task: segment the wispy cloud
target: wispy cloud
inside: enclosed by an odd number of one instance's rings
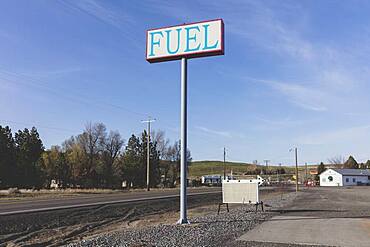
[[[225,21],[226,39],[243,42],[245,48],[240,48],[237,52],[243,52],[247,54],[252,50],[261,54],[261,59],[273,59],[277,61],[276,67],[280,73],[272,73],[264,78],[253,78],[253,80],[263,82],[272,89],[277,91],[287,98],[289,102],[303,109],[316,112],[335,111],[343,111],[343,107],[341,99],[355,93],[356,85],[366,82],[370,75],[370,71],[366,71],[367,66],[359,63],[353,54],[362,54],[357,51],[349,51],[338,44],[327,43],[312,39],[310,32],[312,18],[307,10],[302,7],[299,2],[289,1],[277,4],[253,0],[231,0],[227,2],[214,1],[210,3],[198,2],[197,8],[191,7],[185,3],[178,4],[171,1],[165,1],[161,4],[155,6],[152,11],[161,12],[165,15],[184,21],[189,19],[198,20],[211,12],[216,16],[222,17]],[[243,72],[233,67],[233,74],[240,74],[243,79]]]
[[[144,8],[147,12],[152,13],[156,15],[161,15],[169,17],[176,20],[181,23],[182,22],[193,22],[198,19],[204,17],[205,12],[203,7],[199,7],[207,3],[198,2],[197,5],[198,8],[195,9],[193,4],[186,1],[178,1],[164,0],[159,3],[155,0],[150,0],[146,1],[138,1],[138,5],[142,8]]]
[[[32,82],[37,84],[41,84],[37,81],[39,80],[46,79],[46,78],[50,79],[54,79],[58,77],[65,76],[67,76],[71,74],[83,71],[85,69],[83,69],[79,67],[72,67],[56,69],[35,71],[36,70],[29,71],[29,70],[22,72],[11,71],[0,67],[0,79],[8,80],[12,81],[21,82]]]
[[[102,4],[102,2],[98,2],[94,0],[81,0],[79,1],[63,1],[62,3],[70,8],[74,9],[91,16],[97,19],[102,22],[115,27],[115,28],[122,29],[122,25],[129,22],[133,22],[133,19],[126,13],[119,12],[119,14],[115,11]]]
[[[259,49],[263,49],[277,54],[281,56],[293,58],[308,61],[314,59],[315,53],[311,43],[302,38],[292,25],[300,26],[298,27],[303,29],[304,21],[296,21],[288,26],[283,22],[280,21],[273,7],[267,5],[260,1],[241,1],[235,0],[233,6],[238,6],[238,10],[235,16],[230,8],[226,18],[229,23],[228,28],[229,32],[238,37],[248,41],[248,43]],[[290,12],[299,10],[299,6],[295,4],[283,4],[279,6],[279,11],[289,14]],[[243,18],[247,12],[248,14],[248,18]],[[300,20],[304,20],[304,18],[300,18]]]
[[[232,137],[231,133],[230,133],[226,131],[222,131],[210,129],[206,127],[200,126],[196,126],[195,128],[204,132],[208,134],[217,135],[223,137],[231,138]]]
[[[288,100],[294,104],[300,107],[308,110],[317,111],[326,111],[327,107],[323,105],[323,101],[329,96],[324,92],[317,89],[313,89],[313,88],[296,83],[289,83],[270,80],[259,79],[250,77],[244,77],[244,79],[250,81],[263,83],[267,85],[285,95]]]
[[[53,69],[49,70],[37,71],[27,71],[23,73],[24,76],[37,77],[37,78],[54,77],[67,75],[84,71],[86,69],[84,69],[80,67],[67,67],[65,68]],[[0,72],[1,74],[1,69]]]
[[[108,5],[109,3],[104,1],[88,0],[81,0],[79,1],[61,1],[60,3],[70,10],[79,12],[95,19],[102,23],[114,28],[124,35],[125,39],[131,41],[131,45],[135,46],[135,48],[142,48],[137,44],[138,39],[135,34],[135,30],[134,28],[137,23],[134,16],[133,16],[126,11],[124,11],[124,8],[116,8]]]
[[[315,145],[335,144],[342,143],[359,143],[359,141],[370,138],[370,125],[360,125],[362,126],[357,126],[345,128],[338,129],[330,131],[323,132],[319,132],[311,134],[304,135],[300,137],[296,140],[298,144]]]
[[[258,82],[263,82],[287,97],[290,102],[304,109],[320,112],[332,110],[338,112],[345,111],[349,112],[356,106],[354,101],[344,104],[342,99],[364,93],[358,89],[366,85],[370,74],[365,68],[369,67],[355,54],[360,54],[363,48],[362,46],[354,46],[349,53],[347,48],[331,44],[308,38],[309,22],[308,12],[302,10],[298,3],[291,3],[280,8],[275,8],[259,1],[247,1],[254,7],[250,19],[243,21],[239,21],[232,19],[233,23],[231,31],[243,39],[249,44],[254,44],[256,48],[269,53],[269,57],[277,54],[277,60],[281,62],[278,75],[271,74],[267,76],[274,80],[267,80],[263,78]],[[289,22],[289,15],[301,15],[297,22]],[[289,73],[289,78],[283,75]]]
[[[285,128],[300,125],[306,122],[302,121],[303,120],[294,120],[288,117],[281,119],[269,119],[264,117],[258,116],[254,117],[260,122],[262,123],[257,126],[260,127],[268,127],[269,129],[274,128]]]

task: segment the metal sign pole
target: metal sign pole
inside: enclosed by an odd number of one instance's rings
[[[180,224],[189,224],[189,221],[187,219],[187,59],[183,57],[181,60],[181,141],[181,146],[180,144],[181,152],[181,158],[180,165],[181,163],[180,176],[181,176],[180,183],[181,188],[180,189],[180,218],[178,222]]]

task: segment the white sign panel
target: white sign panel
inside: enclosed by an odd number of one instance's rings
[[[220,55],[224,55],[224,27],[222,19],[201,22],[181,25],[148,30],[147,35],[146,59],[150,62],[157,62],[180,59],[183,57],[189,58],[198,57]]]
[[[252,180],[223,180],[222,187],[223,199],[223,203],[230,203],[251,204],[255,204],[259,203],[259,194],[258,181],[254,179]]]

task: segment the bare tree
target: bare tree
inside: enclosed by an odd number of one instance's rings
[[[174,145],[169,146],[167,153],[167,158],[170,162],[169,171],[172,167],[172,185],[176,181],[179,175],[180,159],[180,148],[178,142],[175,142]]]
[[[156,143],[157,150],[160,152],[160,159],[163,160],[167,160],[168,158],[168,152],[170,140],[169,139],[165,137],[165,132],[162,130],[158,130],[156,131],[152,131],[151,135],[152,137],[153,143]]]
[[[156,146],[156,148],[159,152],[159,159],[160,157],[159,165],[161,176],[163,176],[163,183],[165,187],[168,183],[168,179],[170,170],[173,165],[171,159],[171,146],[168,144],[170,143],[169,139],[165,137],[165,132],[161,130],[157,130],[152,132],[153,142]]]
[[[108,186],[112,186],[114,182],[114,166],[117,162],[118,158],[121,153],[122,148],[124,144],[124,141],[118,131],[110,131],[109,135],[105,137],[103,141],[102,140],[103,148],[102,154],[103,168],[103,177],[105,181],[103,182]]]
[[[85,164],[84,171],[85,175],[90,178],[91,183],[87,186],[96,186],[97,181],[96,176],[96,167],[99,154],[99,153],[103,151],[103,144],[107,134],[105,125],[101,123],[97,123],[93,124],[92,123],[88,123],[85,128],[84,132],[77,136],[77,142],[79,146],[80,146],[87,157],[87,164]]]
[[[328,160],[329,163],[339,168],[340,167],[342,167],[345,161],[344,157],[340,155],[338,155],[329,159]]]

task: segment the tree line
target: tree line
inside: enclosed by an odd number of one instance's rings
[[[0,127],[0,188],[18,187],[25,188],[36,188],[49,187],[52,179],[63,187],[99,188],[121,188],[123,180],[128,187],[146,187],[147,143],[148,134],[145,130],[138,136],[133,134],[126,143],[118,131],[108,131],[105,125],[101,123],[88,123],[81,134],[71,137],[63,142],[61,146],[54,146],[46,150],[36,128],[20,130],[13,135],[9,126]],[[172,145],[165,135],[164,130],[152,131],[149,145],[150,153],[150,187],[160,186],[169,187],[175,186],[179,178],[180,150],[180,141],[175,141]],[[187,155],[188,162],[192,161],[189,149]]]
[[[358,163],[354,157],[352,156],[348,156],[350,157],[346,160],[341,156],[337,156],[328,160],[330,164],[336,167],[337,168],[357,169],[370,169],[370,160],[368,160],[364,163]]]
[[[335,168],[344,169],[370,169],[370,160],[368,160],[364,163],[358,163],[355,158],[351,155],[345,162],[345,160],[342,156],[338,156],[328,159],[330,166],[334,166]],[[319,181],[319,174],[320,174],[326,170],[326,165],[322,162],[318,165],[317,170],[317,175],[315,176],[315,180]]]

